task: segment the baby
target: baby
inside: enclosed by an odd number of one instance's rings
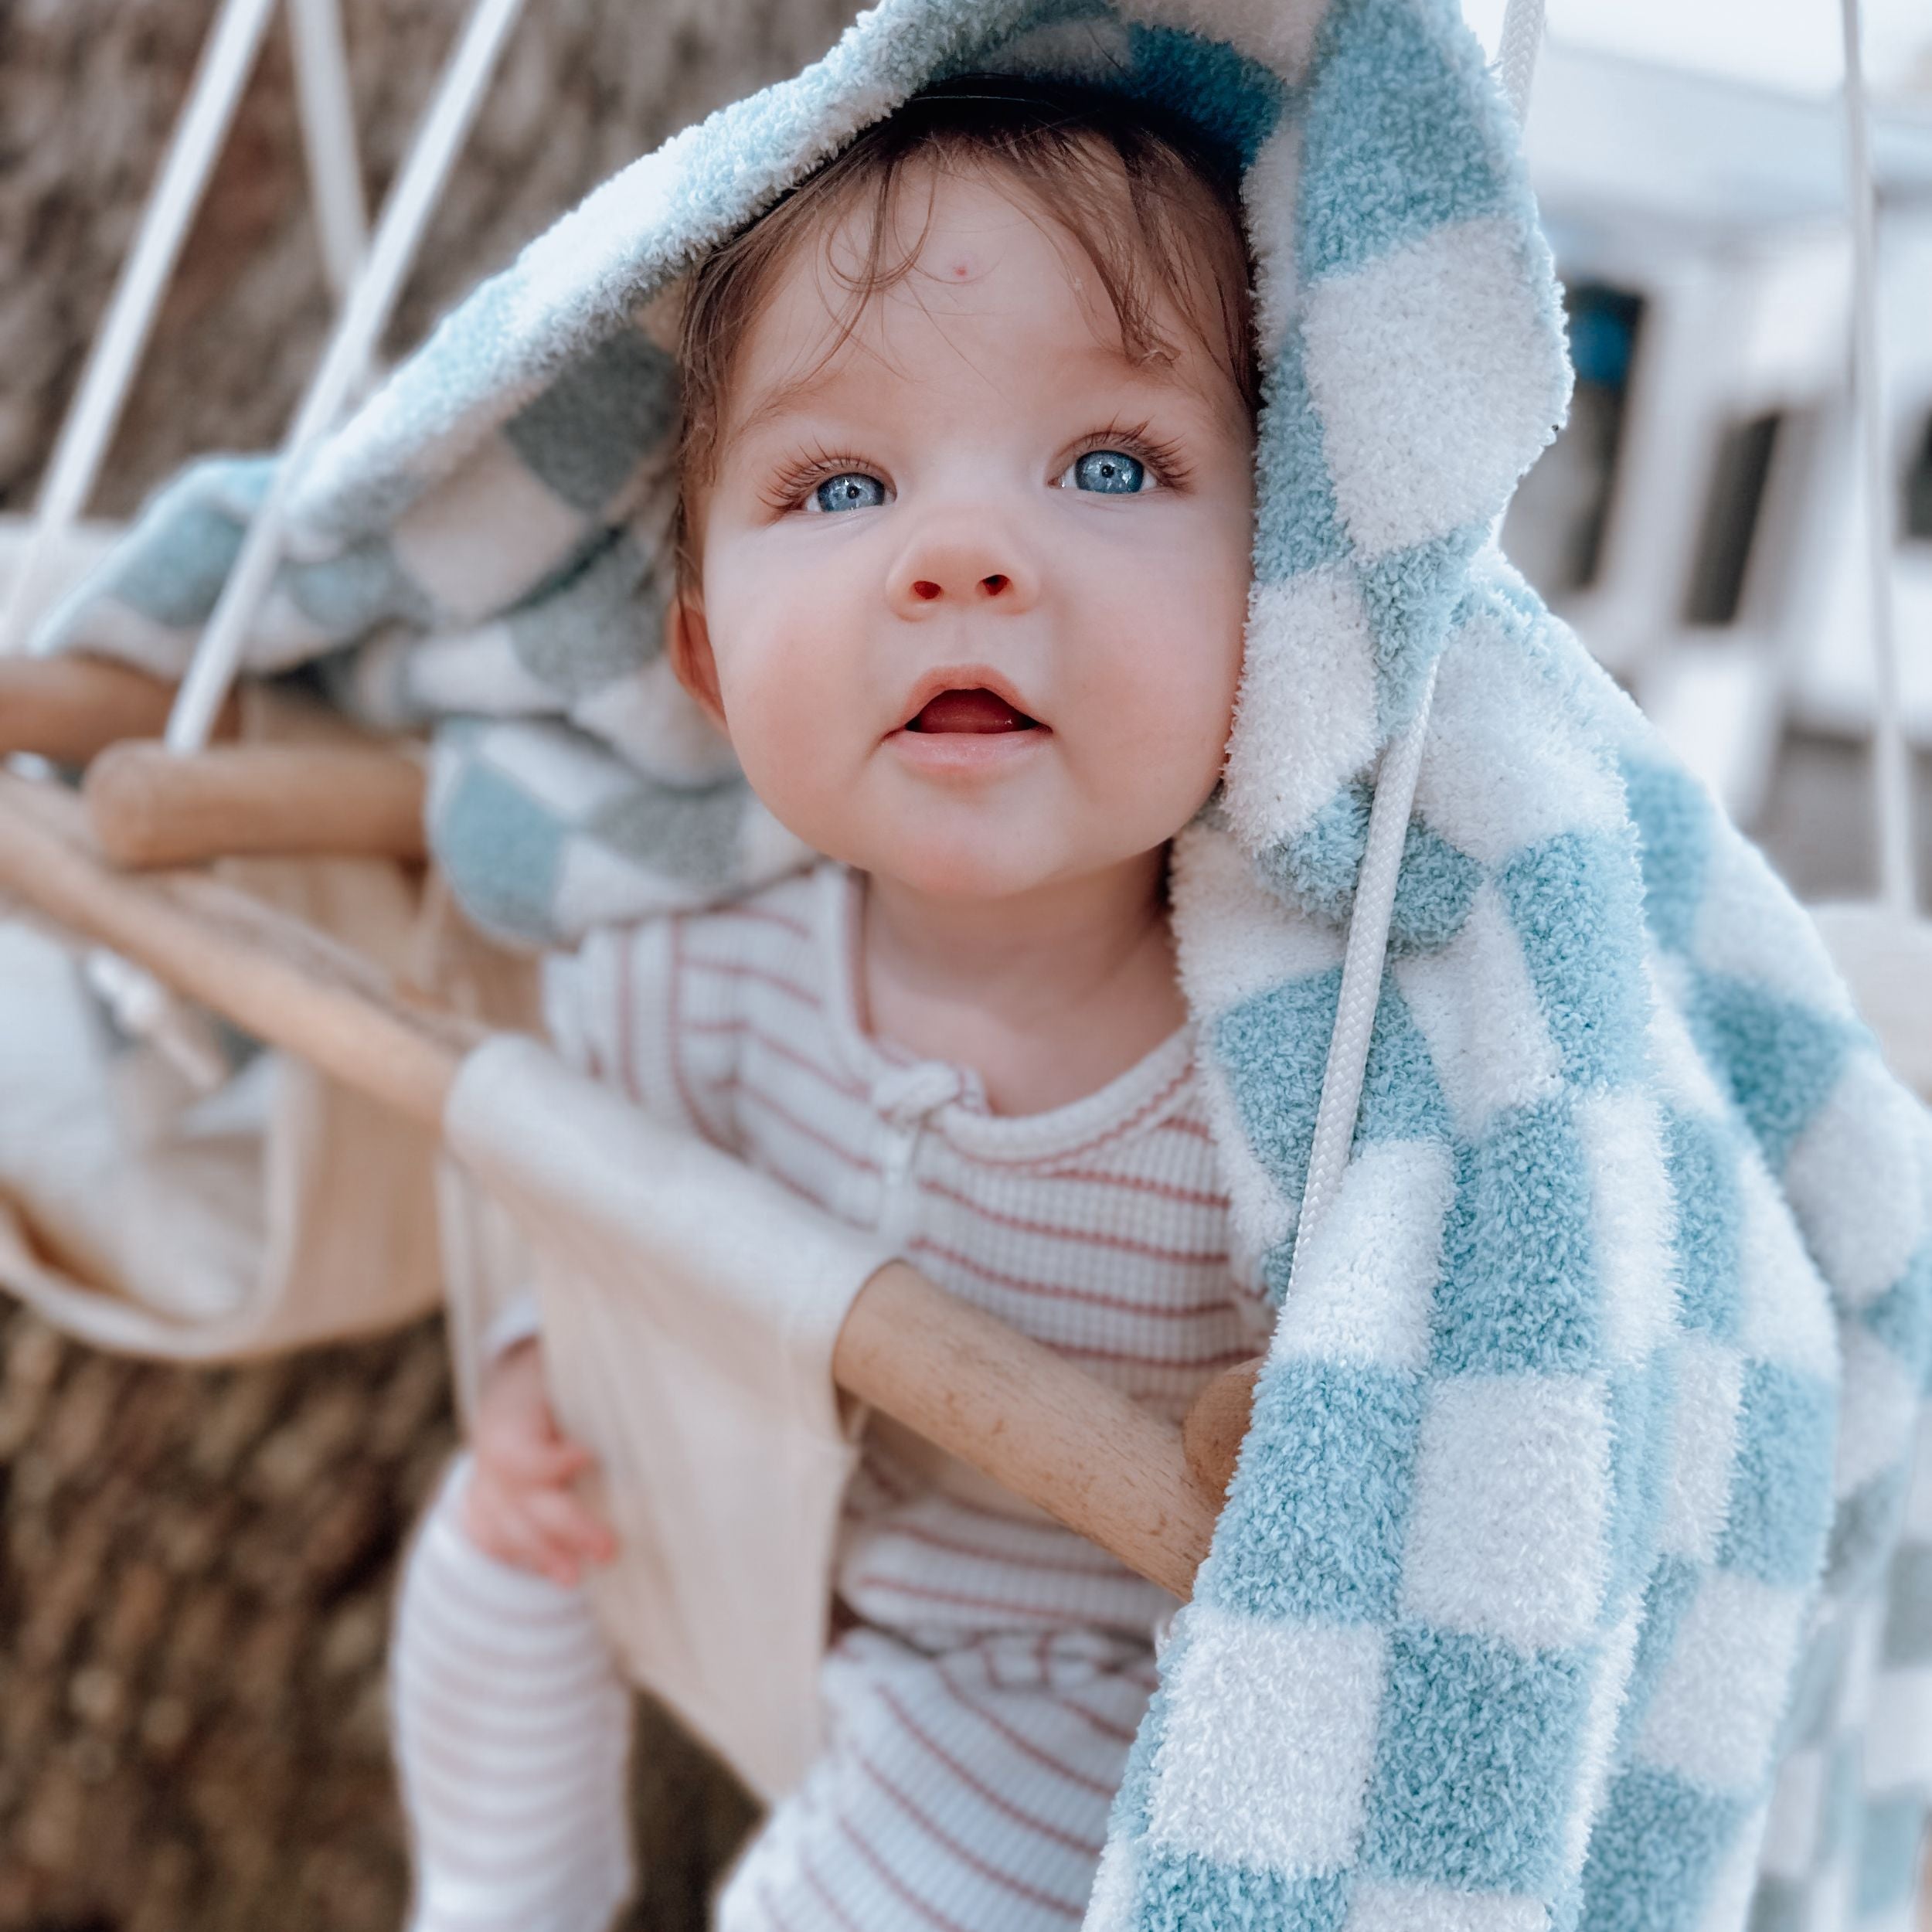
[[[1270,1311],[1234,1267],[1166,910],[1167,845],[1216,788],[1235,706],[1250,573],[1254,403],[1246,257],[1233,168],[1189,131],[1085,91],[971,79],[929,90],[867,134],[696,270],[685,311],[678,589],[667,636],[677,675],[729,740],[757,794],[824,862],[729,906],[600,934],[549,971],[548,1001],[565,1048],[653,1113],[713,1140],[1153,1408],[1176,1417],[1209,1376],[1263,1345]],[[802,1787],[779,1805],[736,1867],[716,1908],[723,1932],[919,1927],[1022,1932],[1078,1923],[1131,1736],[1155,1682],[1151,1631],[1172,1600],[1100,1552],[900,1431],[874,1420],[848,1501],[824,1689],[829,1744]],[[629,1699],[578,1589],[581,1566],[611,1554],[610,1532],[571,1488],[587,1461],[549,1413],[539,1337],[526,1335],[495,1357],[462,1461],[418,1538],[403,1596],[396,1662],[398,1744],[418,1852],[417,1932],[596,1932],[629,1888],[624,1781]]]

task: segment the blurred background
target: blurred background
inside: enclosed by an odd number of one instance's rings
[[[1847,381],[1849,264],[1833,0],[1554,0],[1528,132],[1531,165],[1566,287],[1578,384],[1570,423],[1519,492],[1505,546],[1812,901],[1868,895],[1876,879],[1866,767],[1873,697]],[[400,1922],[404,1868],[384,1744],[380,1657],[398,1543],[454,1437],[437,1327],[260,1366],[189,1372],[97,1355],[0,1305],[0,1932],[383,1932]],[[16,541],[213,18],[213,0],[0,0],[0,571]],[[526,9],[431,228],[388,345],[401,354],[454,300],[597,182],[689,119],[813,57],[856,9],[845,0],[545,0]],[[319,352],[332,305],[308,184],[286,25],[277,17],[185,247],[90,515],[111,523],[192,454],[276,443]],[[1869,0],[1897,595],[1924,853],[1932,856],[1932,12],[1922,0]],[[635,1783],[645,1878],[634,1925],[697,1929],[708,1883],[751,1818],[743,1794],[661,1717],[646,1716]],[[461,22],[462,0],[342,0],[355,111],[372,204],[388,182]],[[1472,26],[1494,47],[1504,0],[1466,0]]]

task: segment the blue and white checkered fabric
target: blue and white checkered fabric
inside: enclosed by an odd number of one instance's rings
[[[539,942],[767,878],[800,860],[669,677],[657,641],[674,376],[653,306],[683,267],[929,78],[991,66],[1100,78],[1194,114],[1244,156],[1266,379],[1252,624],[1225,786],[1176,852],[1176,922],[1241,1243],[1284,1287],[1377,754],[1440,668],[1353,1158],[1281,1314],[1230,1499],[1132,1757],[1087,1923],[1097,1932],[1247,1927],[1309,1932],[1733,1932],[1906,1924],[1932,1765],[1932,1475],[1918,1481],[1932,1327],[1932,1128],[1880,1064],[1802,913],[1488,540],[1509,493],[1566,406],[1568,378],[1551,274],[1502,101],[1447,0],[886,0],[808,73],[718,114],[617,177],[468,301],[325,449],[298,488],[296,550],[260,629],[262,666],[342,648],[340,687],[375,716],[447,718],[432,809],[437,848],[465,902],[487,924]],[[260,469],[226,461],[193,471],[157,502],[110,570],[56,616],[56,638],[176,669],[223,577]]]

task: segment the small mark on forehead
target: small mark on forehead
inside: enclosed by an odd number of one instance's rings
[[[954,258],[950,265],[949,273],[954,279],[964,281],[970,278],[975,272],[975,264],[971,257],[962,255]]]

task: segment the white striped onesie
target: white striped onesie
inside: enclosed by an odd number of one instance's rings
[[[1057,1349],[1155,1410],[1177,1419],[1209,1376],[1263,1347],[1270,1312],[1230,1264],[1227,1212],[1185,1026],[1098,1092],[1041,1114],[993,1115],[978,1075],[864,1035],[854,991],[860,876],[830,861],[727,906],[600,932],[549,972],[546,1002],[562,1050],[654,1114],[702,1134],[847,1222],[876,1230],[941,1285]],[[903,1430],[874,1418],[850,1492],[835,1567],[838,1598],[855,1622],[835,1639],[823,1672],[828,1746],[800,1790],[781,1802],[733,1872],[716,1906],[718,1932],[1056,1932],[1080,1922],[1128,1744],[1155,1682],[1151,1631],[1173,1600],[1098,1549]],[[492,1563],[462,1540],[445,1494],[412,1560],[399,1624],[395,1668],[399,1746],[427,1886],[447,1866],[444,1911],[419,1908],[417,1926],[594,1932],[623,1885],[621,1801],[521,1786],[532,1846],[553,1845],[574,1876],[542,1908],[511,1811],[482,1781],[461,1795],[446,1788],[464,1764],[507,1764],[516,1747],[485,1741],[457,1652],[469,1641],[488,1659],[477,1688],[505,1690],[505,1631],[542,1630],[552,1645],[519,1708],[543,1708],[545,1685],[578,1685],[588,1614],[574,1594]],[[539,1760],[547,1737],[599,1740],[570,1763],[578,1784],[621,1748],[626,1704],[613,1679],[570,1715],[569,1733],[519,1731]],[[574,1808],[590,1821],[577,1838],[559,1837],[560,1815]],[[514,1917],[483,1908],[517,1893]]]

